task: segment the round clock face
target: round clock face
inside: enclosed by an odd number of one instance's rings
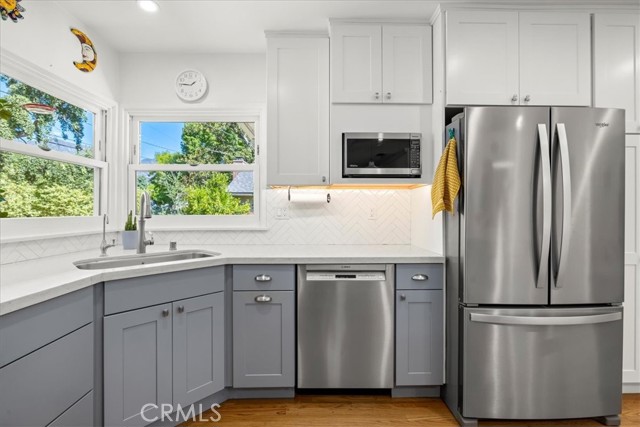
[[[201,72],[193,70],[188,70],[182,72],[177,76],[175,86],[176,93],[178,97],[185,101],[196,101],[202,98],[206,94],[207,88],[207,82],[204,76]]]

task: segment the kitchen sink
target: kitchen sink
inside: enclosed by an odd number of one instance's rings
[[[127,255],[123,256],[96,258],[77,261],[73,264],[79,269],[90,270],[116,268],[143,265],[180,261],[214,257],[220,255],[220,253],[198,250],[185,250],[183,251],[176,251],[146,254]]]

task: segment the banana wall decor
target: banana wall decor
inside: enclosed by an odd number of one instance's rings
[[[24,19],[21,13],[26,10],[18,3],[22,0],[0,0],[0,15],[3,21],[9,18],[15,23],[17,23],[19,19]]]
[[[70,28],[70,31],[77,37],[81,44],[81,52],[83,60],[82,62],[73,61],[74,65],[81,71],[86,72],[91,72],[96,68],[97,64],[97,54],[94,47],[93,43],[85,33],[79,30],[74,28]]]

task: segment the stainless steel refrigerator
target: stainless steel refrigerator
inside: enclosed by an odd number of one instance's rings
[[[446,133],[452,128],[458,141],[458,161],[463,184],[457,203],[458,212],[445,218],[445,242],[447,289],[447,354],[445,400],[461,425],[476,425],[478,419],[548,419],[601,417],[601,421],[616,424],[621,407],[624,244],[624,110],[571,107],[466,107],[450,120]]]

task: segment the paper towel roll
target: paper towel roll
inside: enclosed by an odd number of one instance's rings
[[[319,192],[297,191],[290,191],[289,196],[289,201],[292,203],[313,204],[330,203],[330,195],[325,192]]]

